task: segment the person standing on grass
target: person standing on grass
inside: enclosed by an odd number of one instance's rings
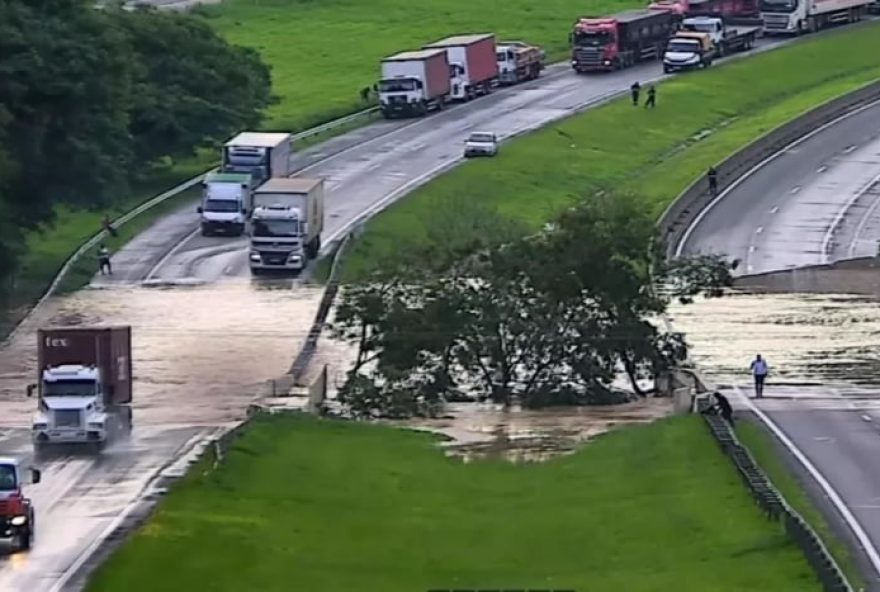
[[[656,90],[653,85],[648,88],[647,94],[647,99],[644,107],[653,109],[655,107],[656,99]]]
[[[637,81],[632,84],[630,88],[633,106],[638,106],[639,102],[641,88],[640,83]]]
[[[109,235],[115,237],[117,236],[117,231],[113,226],[109,216],[105,214],[102,223],[103,230]]]
[[[769,369],[766,360],[764,360],[760,354],[757,354],[755,359],[751,363],[750,367],[754,377],[756,398],[762,398],[765,381]]]
[[[99,248],[98,253],[99,267],[101,275],[105,275],[105,268],[106,270],[106,275],[112,275],[112,269],[110,259],[110,253],[105,244],[101,244]]]

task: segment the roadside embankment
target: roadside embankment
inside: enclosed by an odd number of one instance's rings
[[[675,77],[658,85],[656,109],[633,107],[629,99],[621,99],[502,146],[499,157],[466,164],[429,183],[369,222],[347,257],[344,276],[349,282],[365,275],[377,261],[386,266],[400,252],[459,249],[487,228],[469,221],[491,209],[534,230],[598,188],[609,187],[637,192],[644,197],[645,207],[659,216],[673,199],[708,169],[763,135],[824,102],[857,89],[880,78],[880,66],[874,57],[880,50],[880,23],[870,23],[719,66],[713,70]],[[456,233],[435,230],[455,224]]]
[[[802,555],[777,528],[766,522],[697,417],[679,418],[608,434],[577,453],[544,463],[462,462],[445,457],[436,447],[436,437],[387,427],[295,417],[259,417],[235,442],[217,470],[192,474],[164,500],[153,519],[101,568],[89,587],[89,591],[209,588],[216,590],[329,590],[395,591],[444,588],[537,588],[653,590],[666,587],[685,591],[761,589],[803,592],[820,589]]]

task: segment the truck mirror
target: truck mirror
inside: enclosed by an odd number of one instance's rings
[[[200,206],[198,206],[196,210],[199,214],[203,213],[203,208]]]
[[[33,393],[37,386],[36,384],[30,384],[27,386],[26,393],[27,397],[32,397]]]
[[[31,469],[32,477],[32,484],[36,484],[40,483],[41,479],[41,471],[37,469]]]

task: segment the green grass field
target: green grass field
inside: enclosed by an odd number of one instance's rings
[[[505,144],[497,158],[469,162],[417,190],[372,220],[346,260],[346,279],[360,278],[376,262],[386,265],[399,252],[410,252],[427,247],[442,249],[472,242],[468,233],[486,232],[484,226],[466,221],[492,210],[522,222],[532,231],[599,186],[632,189],[644,195],[646,208],[658,216],[670,201],[706,169],[768,131],[827,100],[857,88],[880,77],[880,25],[873,24],[841,31],[701,72],[677,76],[658,86],[658,107],[653,111],[632,107],[628,99],[619,100]],[[458,234],[432,232],[432,227],[455,221]],[[441,239],[429,244],[435,234]]]
[[[569,29],[576,18],[589,14],[599,15],[645,5],[637,0],[510,0],[502,5],[490,2],[470,2],[466,0],[431,0],[416,3],[405,0],[372,0],[368,2],[351,0],[226,0],[222,4],[203,8],[198,11],[232,42],[257,49],[273,68],[274,91],[283,100],[271,110],[271,128],[285,130],[303,129],[366,107],[359,97],[359,90],[378,81],[380,58],[399,51],[414,49],[448,35],[473,32],[493,32],[501,39],[519,39],[544,46],[549,58],[562,58],[567,50]]]
[[[772,435],[759,424],[749,421],[744,421],[737,424],[737,435],[741,442],[745,445],[773,483],[793,508],[805,518],[820,536],[853,586],[858,590],[863,583],[861,574],[849,549],[836,535],[822,514],[811,501],[796,477],[783,462]]]
[[[465,463],[445,457],[428,434],[370,425],[305,418],[263,418],[235,444],[225,464],[213,473],[195,471],[164,500],[153,519],[99,569],[88,591],[210,590],[214,591],[409,592],[440,588],[568,588],[577,590],[678,591],[686,592],[760,590],[807,592],[820,589],[806,562],[778,525],[765,520],[698,417],[678,418],[611,433],[573,455],[546,462],[515,465],[498,461]]]

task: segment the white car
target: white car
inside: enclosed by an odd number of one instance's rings
[[[496,135],[490,132],[472,132],[465,142],[464,157],[479,156],[495,156],[498,151],[498,143]]]

